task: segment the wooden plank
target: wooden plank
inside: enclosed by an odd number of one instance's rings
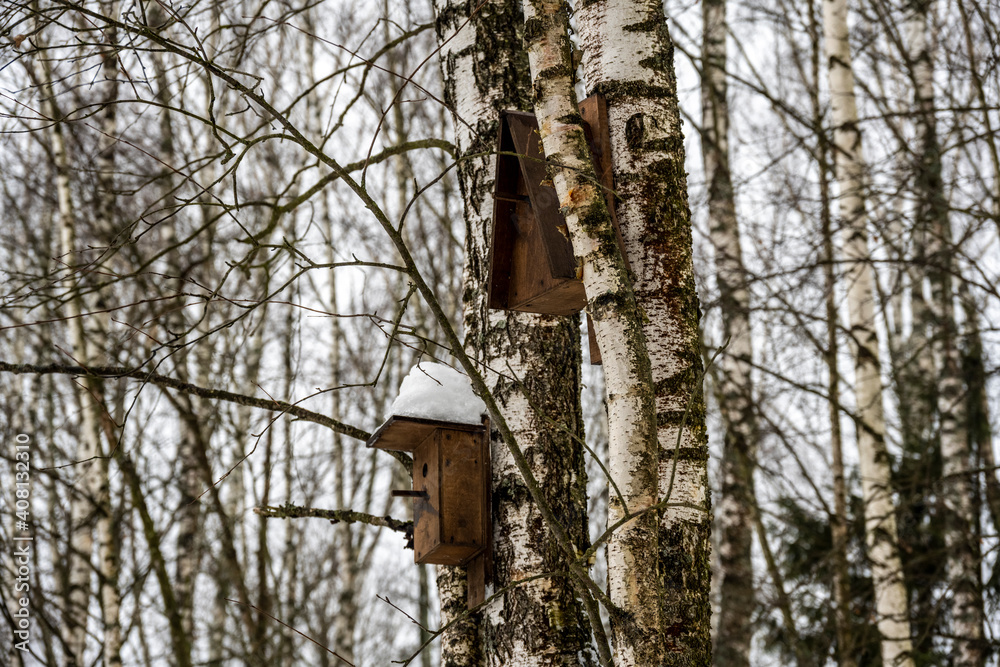
[[[464,545],[474,552],[481,551],[485,546],[483,494],[481,437],[477,434],[441,429],[439,437],[440,448],[439,452],[441,476],[441,503],[442,515],[441,540],[443,544],[458,546]]]
[[[442,504],[440,478],[439,429],[414,452],[413,485],[414,490],[426,493],[426,497],[416,500],[413,505],[414,519],[414,559],[417,564],[428,562],[428,558],[441,543],[441,514]]]
[[[492,495],[492,457],[490,421],[488,417],[483,420],[484,431],[481,437],[483,491],[484,515],[485,548],[482,555],[484,571],[484,585],[493,585],[493,551],[494,547],[492,518],[493,514]]]
[[[530,198],[526,196],[513,194],[498,193],[494,195],[494,199],[505,202],[520,203],[526,203],[530,204]]]
[[[467,566],[467,608],[471,610],[481,604],[485,601],[486,574],[486,553],[481,553],[472,559]]]
[[[611,218],[618,245],[621,250],[626,267],[631,270],[628,257],[624,250],[624,243],[615,209],[613,165],[612,159],[607,106],[605,96],[596,93],[582,101],[579,108],[587,131],[587,137],[599,181],[602,187]]]
[[[545,289],[537,289],[525,299],[512,299],[509,309],[524,312],[539,313],[560,316],[569,316],[580,312],[586,305],[586,296],[582,282],[577,280],[564,280],[557,283],[553,282]]]
[[[509,116],[512,137],[520,159],[521,171],[526,183],[533,210],[547,258],[551,275],[555,278],[577,279],[576,263],[568,236],[564,219],[559,209],[558,197],[553,186],[542,184],[550,182],[536,120],[533,114],[518,114]]]
[[[494,206],[488,262],[489,269],[488,290],[488,307],[496,309],[507,309],[510,282],[511,262],[516,231],[512,227],[511,218],[515,210],[515,203],[494,195]],[[500,117],[497,143],[498,151],[495,174],[494,193],[515,193],[520,175],[520,166],[516,157],[502,154],[516,152],[506,113]]]
[[[591,365],[602,365],[602,356],[597,341],[593,321],[589,313],[587,314],[588,340],[590,355],[590,361]]]

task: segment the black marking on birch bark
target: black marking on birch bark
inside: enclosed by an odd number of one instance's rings
[[[710,459],[707,446],[683,447],[677,448],[673,441],[661,446],[660,453],[661,458],[673,461],[685,461],[706,462]],[[704,441],[707,442],[707,438],[703,438]]]
[[[605,95],[610,106],[619,101],[636,98],[647,99],[658,99],[667,98],[673,95],[673,90],[666,86],[659,86],[640,81],[611,81],[600,83],[594,86],[593,93]]]
[[[658,26],[663,25],[661,20],[657,18],[652,18],[639,22],[623,26],[622,30],[625,32],[634,32],[638,33],[640,32],[644,33],[654,31]]]

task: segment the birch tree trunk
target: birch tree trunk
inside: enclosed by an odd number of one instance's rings
[[[834,270],[835,257],[832,224],[829,204],[827,154],[825,144],[821,152],[820,185],[821,192],[825,303],[827,328],[827,347],[824,353],[828,377],[827,390],[829,398],[830,439],[834,502],[834,514],[831,518],[831,530],[834,566],[833,593],[836,609],[835,614],[838,651],[837,655],[839,667],[852,667],[856,666],[851,628],[850,579],[847,551],[849,543],[847,505],[847,489],[843,456],[843,442],[840,418],[840,379],[837,359],[838,353],[837,331],[839,318],[836,300],[836,278]]]
[[[708,194],[708,220],[711,240],[715,253],[716,278],[723,329],[723,352],[718,392],[725,432],[720,473],[721,497],[715,513],[719,534],[719,565],[721,572],[719,615],[714,645],[714,664],[720,666],[749,667],[755,601],[753,568],[751,560],[754,492],[753,485],[757,437],[751,374],[752,346],[749,316],[749,294],[743,262],[729,163],[728,140],[729,112],[727,94],[727,39],[726,0],[703,0],[702,5],[702,150]]]
[[[581,553],[587,549],[586,477],[582,447],[583,427],[579,378],[581,359],[578,319],[489,310],[486,303],[497,124],[502,109],[531,109],[528,64],[521,43],[521,13],[516,2],[494,1],[483,3],[446,1],[436,3],[447,102],[455,108],[459,174],[467,222],[464,319],[467,351],[488,371],[487,381],[550,503]],[[591,623],[601,623],[585,616],[570,579],[563,576],[535,580],[507,591],[481,619],[482,655],[478,653],[475,623],[466,623],[464,634],[442,640],[442,665],[501,665],[524,666],[598,663],[590,642]],[[529,576],[565,569],[562,554],[542,525],[542,519],[509,452],[496,432],[491,434],[494,523],[494,588],[503,587]],[[465,572],[439,566],[439,588],[443,621],[465,608]],[[497,53],[509,54],[509,60],[496,58]]]
[[[710,510],[707,475],[707,447],[698,326],[699,313],[691,253],[692,246],[682,134],[673,67],[673,50],[661,4],[653,0],[596,0],[577,9],[576,16],[583,52],[583,69],[588,93],[601,93],[607,97],[618,218],[634,281],[635,296],[642,311],[640,316],[655,393],[656,437],[652,453],[657,462],[658,497],[668,503],[660,517],[658,543],[661,620],[664,633],[659,656],[645,655],[634,663],[627,657],[622,664],[708,664],[711,660],[710,615]],[[609,383],[609,401],[623,389]],[[593,307],[596,295],[587,283],[587,295]],[[621,566],[609,559],[610,572]],[[621,426],[610,422],[612,436]]]
[[[956,272],[952,258],[954,253],[947,202],[942,177],[941,149],[937,136],[930,26],[932,0],[916,2],[909,24],[909,57],[915,94],[918,159],[916,178],[916,229],[926,240],[926,271],[929,278],[935,327],[932,346],[937,369],[937,396],[942,464],[942,491],[952,632],[954,639],[952,654],[954,667],[980,667],[983,663],[983,605],[978,536],[980,532],[974,502],[972,459],[966,422],[966,394],[954,307],[955,294],[952,279]]]
[[[834,508],[831,524],[833,571],[832,581],[837,639],[837,660],[839,667],[853,667],[857,664],[851,621],[850,573],[848,559],[849,530],[847,504],[848,495],[843,455],[843,441],[841,424],[840,379],[838,363],[838,333],[840,326],[837,299],[836,259],[830,190],[831,168],[829,160],[830,144],[824,125],[825,108],[820,99],[821,56],[823,52],[822,33],[814,0],[809,0],[809,29],[812,40],[810,51],[810,65],[814,85],[809,87],[813,126],[816,135],[820,204],[820,218],[827,341],[823,356],[827,371],[828,410],[830,425],[831,469],[833,486]]]
[[[99,475],[96,481],[98,510],[97,531],[98,537],[100,597],[104,629],[103,636],[104,664],[108,667],[120,667],[122,642],[120,618],[121,598],[118,583],[120,564],[119,543],[120,527],[112,507],[109,471],[111,453],[116,447],[114,431],[108,430],[108,451],[104,452],[98,437],[96,453],[100,456],[98,469]],[[98,137],[98,146],[104,144],[96,159],[98,188],[96,230],[110,242],[109,254],[116,254],[118,241],[115,226],[115,175],[117,150],[117,116],[119,65],[117,50],[117,31],[111,24],[102,31],[106,49],[102,56],[102,72],[107,90],[100,113],[102,137]],[[108,10],[111,16],[117,17],[117,2],[108,2]],[[84,365],[90,362],[81,360]]]
[[[191,646],[194,642],[193,604],[195,595],[195,581],[200,564],[201,545],[198,538],[201,525],[200,484],[193,451],[202,435],[190,431],[194,428],[201,428],[206,421],[191,415],[183,419],[176,461],[180,471],[178,483],[180,493],[175,518],[177,526],[174,592],[176,605],[187,641],[181,646],[175,644],[174,655],[178,664],[189,663]],[[175,141],[165,54],[155,52],[151,54],[156,88],[156,98],[162,107],[158,123],[159,135],[159,159],[169,165],[177,164]],[[176,227],[181,216],[159,222],[159,226],[167,256],[169,271],[175,276],[182,276],[188,273],[188,267],[184,265],[185,254],[177,245]],[[186,308],[178,307],[170,310],[166,317],[164,336],[167,340],[177,337],[184,337],[189,328],[185,316]],[[175,376],[184,383],[189,380],[188,363],[190,350],[183,345],[183,340],[175,340],[172,355]],[[176,185],[173,170],[167,168],[162,180],[161,193],[164,210],[172,210]],[[150,26],[158,27],[167,21],[159,4],[152,4],[147,13]],[[208,374],[209,364],[196,363],[196,385],[209,386]],[[201,401],[194,400],[190,403],[203,414]],[[187,650],[187,655],[178,655],[180,650]]]
[[[125,483],[129,488],[133,507],[139,516],[149,553],[150,566],[157,580],[163,611],[167,618],[173,658],[172,664],[178,667],[191,667],[191,638],[184,626],[183,613],[177,601],[174,588],[168,574],[166,558],[163,552],[161,535],[154,523],[143,491],[142,482],[128,453],[123,453],[119,460]]]
[[[903,579],[891,486],[889,459],[884,440],[884,425],[879,350],[875,327],[873,274],[869,261],[867,222],[863,192],[864,167],[847,24],[847,0],[823,0],[824,43],[829,65],[828,72],[834,130],[835,171],[839,186],[839,210],[843,225],[843,254],[846,265],[845,276],[855,365],[856,425],[865,512],[866,535],[875,589],[875,602],[883,663],[887,667],[913,667],[913,660],[907,594]]]
[[[72,667],[84,666],[91,586],[94,520],[96,516],[97,486],[101,465],[95,458],[100,451],[102,410],[100,399],[102,393],[100,382],[94,378],[83,378],[82,386],[75,391],[81,414],[81,428],[75,453],[77,474],[70,501],[69,534],[69,560],[64,619],[66,627],[66,665]],[[75,267],[80,260],[77,250],[76,213],[71,190],[70,165],[61,113],[57,106],[51,83],[52,75],[48,59],[41,59],[39,77],[46,116],[53,120],[49,130],[49,138],[55,170],[61,260],[69,267]],[[85,327],[89,320],[85,320],[78,274],[71,269],[64,284],[70,295],[65,305],[74,361],[85,366],[94,355]]]
[[[333,621],[334,651],[346,661],[354,663],[354,626],[357,615],[356,592],[358,567],[356,551],[350,523],[340,522],[334,528],[338,570],[338,602]],[[349,479],[348,462],[342,436],[334,434],[333,446],[335,495],[337,508],[350,508],[351,495],[348,491]],[[329,353],[329,360],[331,371],[331,386],[339,387],[341,383],[341,353],[342,339],[341,326],[338,317],[330,317],[332,342]],[[321,200],[320,215],[326,226],[330,241],[327,260],[332,264],[337,261],[334,246],[335,225],[324,196]],[[330,271],[329,298],[332,313],[338,313],[337,284],[334,271]],[[335,390],[331,392],[331,414],[340,414],[340,392]]]
[[[645,334],[639,324],[642,317],[632,288],[590,154],[574,90],[573,65],[569,39],[568,6],[559,0],[524,0],[525,38],[531,72],[535,114],[546,159],[582,275],[594,328],[604,363],[609,417],[609,472],[618,492],[609,501],[608,524],[614,528],[608,540],[608,589],[612,604],[611,623],[618,665],[655,664],[662,660],[666,638],[663,624],[657,514],[649,510],[658,502],[657,473],[656,414]]]

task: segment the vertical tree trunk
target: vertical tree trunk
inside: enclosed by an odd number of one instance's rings
[[[836,302],[836,278],[834,268],[835,256],[829,204],[827,154],[824,146],[820,156],[820,187],[821,191],[825,302],[827,326],[827,347],[824,353],[828,376],[827,387],[829,406],[831,457],[831,469],[833,480],[834,514],[831,518],[831,529],[834,567],[833,580],[833,591],[838,651],[837,655],[839,667],[853,667],[856,663],[851,629],[850,588],[850,577],[847,551],[848,547],[847,490],[843,456],[843,444],[840,420],[840,378],[837,360],[838,350],[837,336],[839,317]]]
[[[347,661],[354,662],[354,628],[357,615],[356,593],[358,562],[351,527],[347,522],[340,522],[334,528],[334,537],[338,566],[338,598],[333,623],[333,650]],[[351,497],[347,487],[351,482],[343,439],[339,434],[334,434],[333,448],[335,497],[338,509],[350,507]],[[339,387],[341,383],[341,358],[342,336],[339,317],[330,317],[332,342],[329,351],[331,386]],[[332,264],[337,261],[335,250],[335,227],[325,196],[320,201],[320,218],[326,225],[329,243],[327,260]],[[329,289],[330,313],[339,313],[335,269],[329,272]],[[331,414],[340,414],[340,392],[335,390],[331,392]]]
[[[936,392],[942,463],[942,491],[952,626],[954,667],[980,667],[983,662],[983,605],[979,545],[978,513],[974,511],[972,459],[966,423],[966,395],[955,314],[952,276],[956,274],[953,261],[954,251],[942,174],[941,150],[937,137],[930,27],[932,0],[921,0],[915,4],[909,32],[909,57],[915,93],[917,138],[919,146],[916,180],[916,232],[925,237],[926,269],[931,288],[934,327],[933,348],[938,375]],[[933,383],[931,375],[924,380]]]
[[[848,33],[846,0],[824,0],[824,42],[829,64],[828,72],[834,130],[835,172],[840,187],[839,205],[844,227],[844,254],[855,367],[856,423],[865,511],[866,534],[874,582],[877,618],[883,663],[887,667],[913,667],[908,604],[900,559],[891,485],[889,459],[885,444],[879,352],[875,326],[873,277],[869,257],[863,184],[864,168]]]
[[[574,71],[569,39],[568,5],[560,0],[524,0],[525,38],[532,78],[535,111],[544,153],[586,289],[588,305],[605,370],[609,419],[609,471],[618,491],[610,498],[608,522],[614,529],[608,540],[608,585],[610,601],[616,606],[610,617],[618,665],[659,664],[668,641],[663,623],[659,533],[656,513],[649,510],[658,503],[658,456],[656,436],[656,407],[642,318],[621,251],[617,246],[611,220],[590,153],[574,91]],[[681,545],[663,544],[667,551]]]
[[[465,204],[466,223],[465,310],[466,349],[489,373],[487,381],[553,508],[582,554],[587,545],[586,480],[582,446],[583,429],[579,377],[581,359],[578,319],[488,310],[486,303],[497,124],[501,109],[531,109],[529,67],[521,43],[521,12],[516,2],[484,2],[437,2],[439,39],[444,43],[441,54],[446,83],[446,99],[455,109],[460,182]],[[506,592],[482,618],[463,623],[464,634],[446,634],[442,644],[442,665],[532,665],[597,664],[590,641],[590,624],[601,621],[586,618],[571,583],[565,576],[535,580]],[[565,569],[564,556],[553,542],[509,452],[496,432],[492,433],[495,588],[503,587],[532,575]],[[465,572],[439,566],[438,584],[444,622],[465,609]],[[476,632],[482,632],[483,656],[478,655]],[[498,53],[510,54],[509,60],[495,58]]]
[[[702,149],[708,193],[708,208],[710,236],[715,253],[716,277],[723,328],[723,352],[718,392],[725,433],[720,473],[721,497],[716,510],[716,519],[719,531],[719,565],[721,572],[719,616],[714,646],[714,664],[718,666],[749,667],[755,601],[752,559],[752,507],[754,502],[753,481],[757,439],[751,367],[753,353],[749,316],[749,294],[743,262],[729,163],[728,140],[729,113],[727,94],[727,41],[726,0],[705,0],[702,4]]]
[[[616,208],[634,281],[655,389],[659,500],[669,502],[660,519],[659,552],[664,639],[659,659],[665,664],[708,664],[711,660],[710,615],[710,508],[707,477],[707,443],[698,330],[699,311],[691,255],[692,244],[680,117],[673,68],[673,50],[661,4],[654,0],[596,0],[578,8],[577,17],[588,93],[603,93],[607,98],[617,201]],[[588,284],[588,299],[595,299]],[[617,392],[609,384],[609,397]]]
[[[192,427],[203,427],[204,419],[183,419],[177,458],[180,471],[178,485],[180,493],[175,518],[178,526],[176,539],[175,582],[176,602],[185,634],[193,640],[195,633],[193,618],[193,607],[196,577],[200,563],[201,546],[198,539],[201,523],[201,504],[197,501],[200,487],[193,449],[202,435],[190,432]],[[159,118],[159,159],[170,166],[176,165],[175,145],[167,67],[162,53],[155,52],[151,54],[156,88],[156,99],[162,106]],[[163,245],[167,250],[168,266],[173,276],[179,277],[188,273],[188,267],[184,266],[184,254],[177,246],[176,228],[180,218],[167,218],[159,223]],[[164,335],[171,338],[184,336],[189,326],[184,315],[186,308],[176,307],[170,310],[166,319]],[[189,348],[183,346],[183,340],[176,340],[172,357],[175,377],[185,382],[189,379],[188,366]],[[168,168],[164,173],[161,190],[164,210],[172,210],[176,185],[173,171]],[[150,26],[158,27],[166,21],[161,5],[154,3],[148,9],[147,16]],[[208,366],[195,363],[199,376],[195,383],[201,386],[209,386],[207,379]],[[176,654],[182,648],[175,646],[174,651],[178,660],[190,661],[190,654],[184,658]],[[201,407],[200,401],[194,400],[191,405]],[[189,653],[193,641],[185,645]]]
[[[816,159],[818,167],[820,203],[820,222],[822,238],[822,254],[827,341],[824,357],[827,373],[828,410],[830,425],[831,471],[833,480],[834,513],[830,520],[834,566],[833,579],[834,612],[837,641],[837,659],[839,667],[855,667],[856,663],[851,626],[851,610],[850,575],[848,557],[849,531],[847,505],[848,494],[843,457],[843,442],[841,424],[840,379],[838,363],[838,335],[840,318],[837,303],[837,279],[835,267],[836,262],[830,190],[831,172],[829,160],[830,148],[824,125],[824,109],[820,99],[821,56],[823,52],[822,35],[817,8],[814,1],[809,1],[809,27],[812,40],[810,62],[813,85],[809,87],[813,126],[816,137]]]
[[[82,667],[86,648],[88,609],[90,604],[94,521],[100,464],[95,458],[101,450],[101,386],[95,378],[85,378],[76,394],[81,410],[81,430],[76,448],[77,475],[70,501],[69,536],[69,562],[65,604],[66,648],[66,665],[73,667]],[[76,214],[71,191],[70,166],[63,126],[51,84],[51,72],[48,60],[42,58],[39,76],[46,115],[53,120],[48,134],[56,173],[56,188],[60,237],[60,253],[66,266],[73,267],[79,263],[76,234]],[[85,327],[79,274],[69,271],[65,285],[71,296],[67,301],[65,314],[69,324],[73,358],[78,363],[85,366],[93,356]]]
[[[119,459],[124,481],[130,492],[133,507],[139,516],[144,536],[149,552],[149,561],[159,587],[162,609],[167,618],[173,658],[172,664],[182,667],[191,667],[191,638],[184,625],[183,614],[175,594],[175,589],[170,580],[165,557],[163,552],[161,535],[154,523],[143,491],[142,482],[128,453],[123,453]]]
[[[997,465],[992,445],[992,436],[991,419],[987,391],[987,375],[984,363],[984,352],[978,319],[980,315],[968,291],[968,283],[961,282],[958,290],[965,314],[966,338],[968,342],[964,351],[965,357],[963,365],[969,386],[966,415],[969,428],[970,442],[975,445],[978,457],[979,467],[983,470],[987,513],[990,515],[995,530],[1000,534],[1000,469]]]

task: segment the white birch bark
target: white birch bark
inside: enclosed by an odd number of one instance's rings
[[[120,530],[112,508],[109,469],[110,462],[97,439],[97,452],[100,456],[99,477],[96,481],[99,511],[97,524],[100,594],[103,625],[103,655],[105,667],[121,667],[122,637],[120,619],[121,597],[118,582],[120,565],[119,540]],[[114,177],[116,165],[117,143],[117,114],[119,66],[117,52],[117,30],[109,25],[102,30],[106,49],[102,55],[102,70],[106,92],[100,114],[102,136],[98,138],[98,146],[104,145],[97,155],[98,208],[95,225],[101,235],[117,243],[114,215],[116,198]],[[117,17],[117,2],[110,2],[107,9],[111,17]],[[115,446],[113,431],[108,430],[109,449]]]
[[[91,560],[94,546],[94,520],[97,509],[96,502],[101,464],[95,458],[101,450],[101,422],[100,386],[95,379],[85,377],[76,393],[81,412],[81,429],[75,454],[77,474],[70,502],[69,569],[66,596],[66,666],[82,667],[86,648],[93,567]],[[51,83],[51,70],[47,59],[41,59],[40,78],[45,114],[55,121],[50,125],[49,135],[56,175],[60,254],[65,264],[73,268],[79,261],[76,234],[76,212],[71,192],[70,167],[61,115],[57,107]],[[79,291],[79,275],[70,270],[64,285],[71,295],[66,304],[65,313],[68,323],[74,361],[84,366],[95,354],[85,329],[84,309]]]
[[[843,253],[846,264],[845,276],[855,363],[856,425],[865,512],[865,528],[875,590],[875,603],[883,663],[887,667],[913,667],[912,647],[907,595],[902,572],[893,502],[888,452],[885,447],[879,352],[875,326],[873,276],[869,256],[863,188],[864,167],[847,24],[847,0],[823,0],[824,44],[829,64],[828,72],[834,130],[835,171],[839,186],[839,210],[843,223]]]
[[[847,550],[849,541],[847,505],[847,491],[843,453],[843,442],[841,425],[840,380],[838,364],[838,345],[837,334],[839,317],[836,301],[836,277],[834,269],[835,256],[829,192],[826,142],[822,142],[820,176],[822,231],[823,236],[825,305],[826,309],[827,345],[824,355],[827,368],[827,388],[829,399],[830,441],[831,449],[831,471],[833,480],[834,512],[831,518],[831,530],[834,568],[833,583],[833,595],[836,607],[835,615],[837,631],[838,657],[838,667],[856,667],[851,628],[851,615],[850,576]],[[816,103],[817,119],[821,108]],[[818,121],[815,127],[822,127]]]
[[[525,1],[526,37],[534,81],[535,105],[545,152],[579,263],[604,363],[608,395],[610,472],[622,495],[610,498],[609,523],[615,523],[664,499],[669,503],[652,526],[644,517],[631,520],[613,534],[608,547],[609,592],[616,609],[611,614],[617,664],[687,664],[708,662],[710,627],[706,450],[697,329],[697,306],[690,256],[691,240],[669,38],[663,31],[664,19],[659,3],[591,3],[579,13],[585,56],[592,56],[592,73],[606,78],[612,141],[612,159],[621,167],[623,152],[613,155],[621,139],[630,153],[627,167],[616,173],[618,194],[633,206],[620,207],[626,252],[636,275],[634,293],[599,189],[595,185],[593,168],[575,107],[563,3]],[[624,231],[630,226],[644,238],[628,237]],[[619,103],[632,92],[631,106]]]
[[[436,0],[434,4],[441,61],[445,82],[445,95],[449,97],[455,117],[463,119],[487,118],[491,112],[488,102],[479,92],[473,72],[475,60],[477,33],[471,25],[459,30],[469,19],[469,6],[444,0]],[[481,616],[473,616],[455,624],[453,629],[443,634],[440,640],[440,663],[442,667],[477,667],[485,664],[481,648]],[[436,582],[439,597],[440,623],[444,625],[464,613],[468,594],[466,569],[457,567],[438,566]],[[466,146],[476,139],[461,122],[455,122],[455,146]],[[478,254],[470,246],[466,259],[464,284],[469,284],[470,265],[476,257],[487,257]],[[463,182],[463,193],[476,191],[475,184]],[[466,206],[466,216],[473,215],[478,208]],[[493,5],[487,4],[482,8],[489,12]],[[474,236],[469,234],[467,244],[473,242]]]
[[[843,457],[843,441],[841,423],[840,378],[838,363],[838,339],[839,321],[837,295],[836,257],[833,226],[830,186],[832,176],[829,161],[830,143],[824,128],[824,106],[820,99],[821,59],[824,48],[820,38],[822,33],[814,0],[810,0],[808,7],[810,35],[814,38],[810,48],[810,65],[813,84],[809,92],[814,130],[816,134],[820,205],[820,213],[827,343],[823,354],[827,372],[828,411],[830,424],[831,469],[834,501],[834,512],[830,519],[832,543],[833,576],[832,581],[837,639],[837,664],[841,667],[855,667],[856,661],[851,624],[850,576],[848,559],[849,529],[847,507],[848,496]]]
[[[718,666],[749,666],[755,599],[751,554],[752,540],[753,475],[757,439],[751,368],[753,354],[749,315],[749,294],[744,267],[729,164],[728,139],[729,113],[727,94],[727,39],[726,0],[703,0],[702,5],[702,150],[708,194],[708,220],[711,240],[715,253],[716,278],[723,329],[722,341],[724,345],[718,391],[725,432],[721,468],[721,497],[715,511],[719,539],[720,595],[718,628],[714,643],[714,664]]]
[[[937,137],[931,30],[932,0],[922,0],[914,4],[914,12],[909,21],[909,57],[915,95],[918,160],[916,177],[917,213],[915,226],[925,239],[925,267],[931,287],[934,362],[938,370],[936,391],[942,463],[942,495],[945,513],[945,542],[947,549],[947,572],[953,641],[952,658],[954,667],[980,667],[983,662],[983,607],[978,536],[980,532],[976,512],[973,507],[973,465],[967,427],[966,393],[954,306],[955,293],[952,276],[956,275],[952,259],[954,252],[948,209],[942,178],[941,150]],[[931,382],[935,375],[926,375],[924,381]]]
[[[488,371],[486,380],[551,505],[561,518],[581,553],[586,547],[586,477],[578,438],[582,439],[582,413],[579,401],[579,319],[487,310],[486,302],[497,126],[501,109],[531,109],[528,65],[521,44],[521,16],[517,3],[493,1],[484,4],[447,1],[436,4],[447,100],[454,105],[456,142],[460,158],[459,173],[467,220],[464,313],[467,351]],[[481,630],[469,627],[464,640],[456,643],[446,635],[442,647],[442,665],[474,664],[528,666],[597,663],[590,641],[590,627],[570,580],[560,577],[535,580],[503,594],[483,615]],[[495,431],[492,436],[495,589],[531,575],[565,569],[562,555],[546,530],[511,454]],[[465,573],[438,567],[443,620],[465,608]],[[510,54],[507,61],[496,58],[496,53]]]
[[[694,283],[683,142],[673,66],[673,50],[661,4],[655,0],[600,0],[584,4],[575,12],[583,54],[583,71],[588,93],[603,93],[607,98],[617,201],[616,210],[633,276],[655,393],[659,499],[670,502],[660,517],[659,540],[662,621],[666,634],[660,659],[666,664],[707,664],[711,660],[710,615],[710,515],[707,474],[707,435],[705,430],[698,323],[698,303]]]

